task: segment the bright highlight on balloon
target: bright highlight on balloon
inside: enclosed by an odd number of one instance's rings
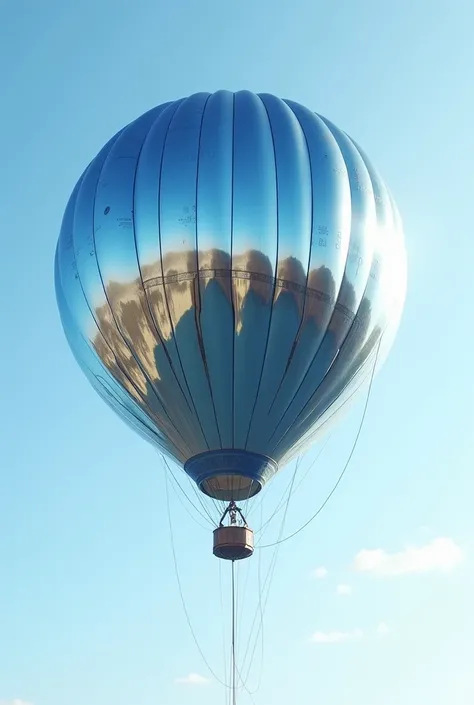
[[[252,554],[254,537],[236,503],[254,497],[290,458],[319,438],[361,388],[391,344],[402,312],[406,287],[406,261],[400,216],[387,188],[357,143],[325,118],[292,101],[265,94],[220,92],[200,93],[152,109],[117,133],[91,162],[79,180],[67,205],[57,248],[55,269],[57,300],[66,336],[76,359],[98,393],[129,425],[166,455],[181,464],[205,495],[230,504],[213,540],[216,555],[234,560]],[[237,534],[221,532],[232,527],[247,529]]]

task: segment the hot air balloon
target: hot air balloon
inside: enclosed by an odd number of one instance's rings
[[[155,107],[118,132],[95,157],[77,182],[66,209],[56,251],[55,286],[62,324],[74,356],[95,389],[113,410],[161,452],[180,464],[204,494],[228,505],[214,536],[214,554],[234,560],[253,553],[252,531],[239,516],[238,502],[254,497],[285,463],[316,439],[337,419],[390,349],[401,316],[406,290],[406,261],[401,220],[392,196],[360,146],[328,120],[297,103],[267,94],[220,91],[197,94]]]

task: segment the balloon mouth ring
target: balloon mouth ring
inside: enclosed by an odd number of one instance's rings
[[[223,449],[205,452],[192,457],[184,465],[185,472],[195,481],[201,491],[208,496],[221,501],[242,501],[255,496],[274,475],[278,469],[278,465],[273,459],[263,455],[244,450],[230,449]]]
[[[204,494],[217,500],[228,501],[243,501],[252,498],[262,490],[262,484],[257,480],[246,477],[236,473],[227,473],[225,474],[217,474],[204,480],[199,484],[199,488]]]

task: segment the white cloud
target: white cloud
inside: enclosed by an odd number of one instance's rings
[[[365,549],[359,552],[355,557],[353,566],[357,571],[370,573],[380,576],[397,576],[412,573],[425,573],[431,571],[438,571],[449,572],[462,562],[464,556],[462,549],[450,538],[438,537],[422,547],[409,547],[402,551],[394,553],[389,553],[382,549],[369,550]]]
[[[317,579],[323,579],[328,575],[328,571],[324,566],[320,566],[313,571],[313,576]]]
[[[0,705],[32,705],[32,703],[19,699],[12,699],[14,700],[6,701],[0,701]]]
[[[352,588],[350,585],[344,584],[340,584],[336,586],[336,591],[338,595],[345,596],[352,594]]]
[[[381,622],[377,625],[376,632],[377,634],[382,636],[386,635],[390,632],[390,628],[388,626],[385,622]]]
[[[313,643],[324,644],[331,644],[345,642],[360,639],[363,635],[363,631],[360,629],[353,629],[355,630],[345,632],[341,631],[331,631],[327,632],[317,631],[312,635],[311,640]]]
[[[208,679],[203,676],[196,673],[191,673],[186,676],[178,678],[174,682],[178,684],[191,685],[197,685],[199,686],[206,685],[210,683],[209,679]]]

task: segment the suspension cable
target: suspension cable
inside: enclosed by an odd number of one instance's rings
[[[232,605],[231,607],[232,611],[231,632],[231,648],[232,670],[231,690],[232,692],[232,705],[236,705],[236,608],[235,585],[235,561],[232,561],[231,571],[231,601]]]
[[[281,544],[293,538],[301,532],[314,521],[326,506],[336,491],[344,476],[349,466],[357,446],[361,434],[365,419],[371,394],[374,377],[381,343],[383,335],[381,335],[378,344],[373,367],[371,372],[368,390],[366,399],[360,423],[350,452],[344,467],[331,491],[315,513],[298,529],[286,537],[279,539],[274,543],[263,545],[257,545],[256,548],[261,549],[270,548]]]
[[[178,491],[172,483],[171,488],[174,494],[181,505],[190,518],[200,527],[207,532],[209,531],[209,526],[205,524],[198,520],[190,510],[185,502],[182,498]],[[170,476],[172,480],[183,493],[186,499],[188,499],[183,490],[181,486],[173,475]],[[203,514],[203,519],[209,523],[207,519]]]
[[[275,542],[275,548],[263,586],[261,588],[261,578],[259,573],[259,603],[253,620],[243,664],[245,663],[252,638],[251,634],[254,628],[257,617],[257,611],[260,611],[260,618],[254,642],[245,677],[242,681],[242,686],[251,698],[259,689],[261,684],[263,669],[263,651],[264,647],[263,643],[264,617],[266,610],[278,558],[280,541]],[[259,679],[257,685],[253,691],[249,690],[246,684],[250,678],[251,667],[258,643],[258,639],[260,634],[262,635],[262,660]],[[281,522],[278,539],[282,536],[284,529],[290,502],[297,473],[293,473],[285,505],[284,513]],[[266,595],[263,602],[263,594],[266,589]]]
[[[170,465],[167,459],[164,455],[161,456],[162,461],[174,482],[179,488],[184,497],[198,514],[213,527],[215,523],[212,516],[195,487],[193,482],[188,478],[190,480],[191,488],[194,492],[198,501],[201,505],[202,511],[200,510],[186,492],[177,478]]]
[[[165,472],[166,504],[167,502],[168,519],[170,535],[170,540],[176,579],[179,593],[184,613],[189,629],[198,651],[204,663],[215,680],[228,689],[229,685],[219,678],[210,665],[197,638],[197,636],[193,627],[185,599],[179,572],[171,517],[170,500],[169,496],[168,477]]]

